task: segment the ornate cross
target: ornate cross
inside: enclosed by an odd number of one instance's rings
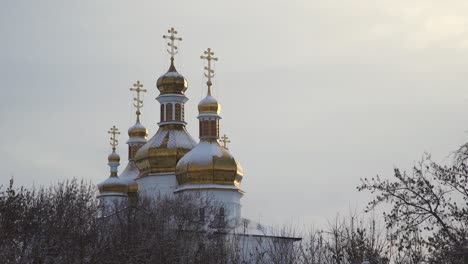
[[[225,133],[221,138],[221,142],[223,143],[223,147],[226,149],[228,149],[227,146],[227,144],[231,142],[227,136],[226,135]]]
[[[201,59],[206,59],[208,63],[208,66],[205,66],[204,68],[207,72],[203,74],[208,79],[207,83],[208,87],[208,94],[211,95],[211,87],[212,85],[211,78],[215,77],[214,76],[214,71],[212,68],[211,60],[212,61],[218,61],[218,59],[217,57],[213,57],[214,53],[214,51],[213,53],[209,47],[206,52],[205,50],[204,53],[205,55],[200,56]]]
[[[115,151],[117,144],[118,146],[118,141],[116,135],[119,135],[120,133],[116,127],[115,124],[108,132],[110,135],[111,133],[110,142],[111,147],[112,145],[112,150]]]
[[[132,86],[135,88],[130,88],[130,91],[135,91],[137,96],[132,99],[135,101],[133,105],[135,106],[137,110],[136,112],[138,121],[139,119],[139,115],[141,114],[140,110],[143,106],[143,101],[140,96],[140,93],[144,92],[148,92],[147,91],[146,89],[140,89],[143,87],[143,83],[142,85],[139,80]]]
[[[169,36],[165,35],[163,35],[164,40],[165,39],[169,39],[170,41],[171,42],[167,43],[170,48],[170,50],[167,50],[168,52],[171,56],[171,60],[173,60],[175,54],[176,55],[178,53],[177,49],[178,49],[176,45],[175,46],[175,41],[182,41],[182,38],[174,36],[178,33],[173,27],[167,32],[171,34]]]

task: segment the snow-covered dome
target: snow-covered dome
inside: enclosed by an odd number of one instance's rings
[[[200,101],[198,105],[198,109],[200,114],[214,114],[219,115],[219,114],[221,110],[221,106],[215,98],[209,93],[205,98]]]
[[[184,94],[188,87],[187,80],[179,73],[177,71],[174,65],[173,60],[171,60],[171,65],[168,71],[158,79],[156,85],[161,94]]]
[[[126,183],[121,179],[116,176],[111,176],[104,181],[98,184],[98,188],[101,194],[106,192],[110,192],[127,193],[128,191],[128,187]]]
[[[160,127],[156,134],[144,145],[138,150],[135,156],[135,162],[140,172],[140,177],[143,177],[151,173],[174,172],[177,162],[196,145],[195,141],[186,130],[184,125],[166,125]]]
[[[239,186],[243,176],[243,171],[242,167],[229,152],[228,150],[219,145],[218,140],[202,140],[194,149],[189,152],[177,163],[176,172],[177,181],[179,185],[190,184],[215,184]]]
[[[111,169],[111,173],[109,178],[98,184],[98,188],[101,194],[108,192],[112,192],[113,193],[117,192],[120,193],[124,193],[126,194],[128,190],[128,187],[126,183],[117,176],[117,168],[119,165],[120,157],[115,151],[115,147],[114,147],[112,152],[108,157],[108,165],[109,165]]]
[[[109,164],[112,163],[119,163],[120,161],[120,156],[114,151],[110,154],[109,154],[108,158]]]
[[[140,123],[139,119],[137,119],[136,123],[128,129],[128,134],[131,139],[134,138],[140,138],[146,140],[146,138],[148,134],[148,130]]]

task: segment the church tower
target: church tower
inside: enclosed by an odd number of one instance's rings
[[[182,38],[176,37],[177,31],[171,28],[163,38],[169,39],[168,45],[170,48],[168,51],[171,56],[170,66],[168,71],[157,80],[157,87],[160,93],[156,99],[160,102],[160,117],[159,128],[155,135],[144,145],[138,150],[135,156],[135,163],[141,173],[137,179],[139,191],[141,193],[155,197],[165,195],[172,195],[177,186],[175,171],[177,162],[196,145],[195,140],[190,136],[185,127],[186,123],[184,119],[184,105],[188,99],[184,94],[188,87],[186,79],[176,70],[174,63],[174,57],[177,52],[176,40],[181,42]]]
[[[176,169],[176,173],[178,185],[176,192],[202,195],[219,207],[218,218],[228,226],[236,226],[240,223],[241,215],[241,207],[240,200],[244,193],[240,188],[240,184],[243,177],[243,170],[240,164],[230,153],[225,145],[221,146],[219,142],[219,126],[221,106],[213,96],[211,90],[212,84],[211,80],[214,76],[214,71],[212,68],[212,62],[218,59],[212,56],[215,54],[209,48],[201,58],[207,60],[206,73],[208,90],[205,98],[201,100],[198,106],[199,133],[200,142],[178,162]],[[224,137],[224,143],[228,138]]]
[[[108,157],[108,164],[110,168],[110,176],[104,181],[98,184],[99,193],[98,198],[104,214],[106,214],[114,211],[117,206],[127,201],[128,195],[128,186],[125,181],[124,181],[117,176],[120,157],[116,152],[116,146],[118,145],[118,141],[116,137],[120,133],[117,128],[113,126],[108,133],[111,134],[111,139],[112,153]]]
[[[143,106],[143,101],[140,94],[147,91],[139,81],[137,81],[130,90],[131,91],[136,93],[136,97],[133,98],[133,105],[136,109],[136,120],[135,124],[128,129],[129,138],[127,142],[128,146],[128,162],[126,167],[119,177],[128,185],[128,195],[131,202],[134,203],[136,202],[138,193],[138,185],[136,179],[139,175],[139,171],[135,163],[135,154],[147,141],[148,132],[146,128],[141,124],[140,120],[141,112],[140,110]]]

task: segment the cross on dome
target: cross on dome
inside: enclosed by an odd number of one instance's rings
[[[137,96],[132,99],[135,101],[133,105],[137,110],[136,112],[137,116],[137,120],[139,120],[139,117],[141,113],[140,110],[143,106],[143,101],[140,96],[140,93],[148,92],[147,91],[146,89],[140,89],[143,87],[143,83],[142,85],[139,80],[132,86],[136,88],[130,88],[130,91],[135,91]]]
[[[232,143],[231,142],[227,136],[226,135],[225,133],[220,139],[220,140],[223,144],[223,147],[226,149],[228,149],[227,146],[228,143]]]
[[[206,70],[206,74],[205,72],[204,75],[208,80],[207,79],[208,90],[208,94],[211,95],[211,87],[212,85],[211,78],[215,77],[214,76],[214,71],[212,68],[211,60],[212,61],[218,61],[218,59],[217,57],[213,57],[214,53],[209,47],[204,53],[206,55],[201,55],[200,58],[203,59],[207,60],[208,64],[208,65],[203,68]]]
[[[111,147],[112,145],[112,150],[115,151],[117,144],[118,146],[118,141],[116,136],[120,134],[120,133],[114,124],[113,128],[112,126],[108,132],[110,135],[111,133],[110,142]]]
[[[163,35],[164,40],[165,39],[169,39],[171,41],[167,43],[170,48],[170,51],[169,49],[167,50],[168,52],[171,56],[171,60],[173,60],[175,55],[178,53],[178,48],[175,44],[175,41],[182,41],[182,38],[174,36],[178,33],[172,26],[171,29],[168,30],[168,33],[170,33],[170,35]]]

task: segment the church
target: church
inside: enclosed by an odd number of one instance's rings
[[[117,137],[120,133],[115,126],[110,129],[112,152],[108,157],[108,164],[110,168],[110,176],[98,185],[99,191],[98,197],[104,213],[112,213],[116,204],[134,201],[142,197],[149,197],[153,199],[160,197],[171,197],[183,194],[192,194],[213,199],[219,206],[218,216],[223,219],[228,234],[239,234],[248,238],[279,239],[293,243],[301,238],[277,236],[272,229],[244,218],[241,213],[241,199],[244,194],[240,185],[245,174],[239,160],[230,153],[226,145],[229,141],[226,136],[220,137],[221,104],[212,95],[214,72],[213,65],[218,59],[209,47],[200,58],[205,61],[206,95],[198,104],[199,138],[198,143],[186,129],[187,122],[184,117],[185,104],[189,99],[184,95],[188,87],[187,79],[176,70],[175,56],[177,52],[176,42],[183,39],[177,36],[177,31],[172,28],[162,37],[169,40],[170,65],[168,70],[155,82],[160,95],[156,98],[160,105],[159,130],[148,140],[148,131],[140,120],[142,104],[141,94],[146,91],[138,80],[130,90],[135,93],[134,104],[136,111],[136,123],[128,129],[128,162],[124,170],[119,175],[120,156],[116,151]],[[203,208],[200,208],[200,215],[204,215]]]

